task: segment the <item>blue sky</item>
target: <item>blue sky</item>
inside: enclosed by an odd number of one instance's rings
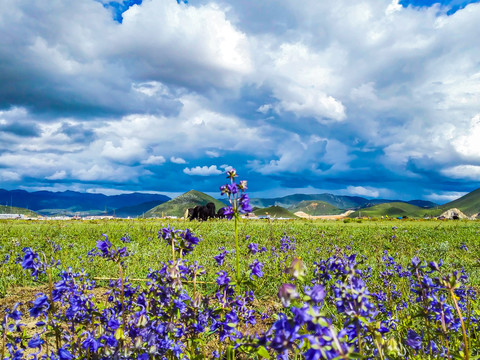
[[[480,87],[479,36],[480,3],[465,1],[420,1],[340,0],[333,3],[314,0],[297,1],[191,0],[187,4],[173,0],[88,0],[41,2],[22,0],[1,0],[0,25],[0,188],[11,189],[96,192],[111,194],[136,191],[165,193],[170,196],[194,189],[214,194],[224,181],[224,169],[233,166],[248,183],[251,195],[269,197],[298,193],[330,193],[378,198],[421,199],[445,202],[480,187]]]

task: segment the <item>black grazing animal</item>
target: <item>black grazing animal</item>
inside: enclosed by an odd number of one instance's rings
[[[225,214],[223,213],[225,213],[225,209],[227,208],[223,207],[219,209],[216,215],[217,218],[222,219],[226,218]]]
[[[188,211],[188,216],[189,220],[194,220],[205,221],[209,219],[210,218],[214,218],[215,216],[215,204],[210,202],[203,206],[198,205],[193,208],[189,208]]]

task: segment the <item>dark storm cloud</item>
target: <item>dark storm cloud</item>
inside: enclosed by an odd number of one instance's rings
[[[27,121],[22,123],[12,123],[0,124],[0,132],[9,133],[21,137],[36,137],[40,136],[41,132],[37,124],[32,122],[28,123]]]

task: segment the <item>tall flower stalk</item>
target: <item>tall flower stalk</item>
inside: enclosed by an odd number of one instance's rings
[[[238,237],[238,221],[239,223],[241,213],[247,213],[252,211],[252,207],[250,206],[248,194],[244,193],[247,188],[247,180],[241,180],[238,184],[234,179],[239,176],[233,168],[226,172],[228,178],[230,182],[220,187],[221,193],[222,195],[227,194],[230,206],[225,209],[224,214],[228,219],[234,218],[235,239],[236,255],[236,272],[237,282],[240,282],[240,277],[239,254],[240,256]]]

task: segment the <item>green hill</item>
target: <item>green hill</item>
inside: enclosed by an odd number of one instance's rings
[[[305,200],[300,202],[287,210],[291,211],[290,212],[294,213],[298,211],[301,211],[309,215],[315,216],[326,215],[337,215],[343,213],[344,211],[328,203],[323,201],[309,200]]]
[[[29,217],[36,217],[39,215],[38,214],[30,210],[23,208],[0,205],[0,214],[22,214]]]
[[[361,216],[374,217],[388,216],[391,217],[401,217],[405,216],[412,217],[419,217],[430,216],[432,211],[429,209],[420,208],[420,207],[403,202],[392,202],[390,203],[385,203],[376,205],[358,210],[349,215],[349,217],[353,218]]]
[[[185,212],[188,208],[192,208],[198,205],[205,205],[210,202],[215,204],[216,211],[221,208],[226,206],[225,204],[204,193],[195,190],[191,190],[175,198],[153,208],[147,211],[144,216],[147,218],[150,217],[172,216],[183,217]]]
[[[279,206],[270,206],[270,207],[258,209],[259,210],[254,211],[254,214],[258,216],[265,215],[270,215],[270,217],[281,218],[299,218],[291,212],[284,208]]]
[[[469,193],[458,199],[440,206],[434,208],[435,212],[439,214],[447,210],[454,208],[461,210],[465,215],[471,216],[480,212],[480,188]]]

